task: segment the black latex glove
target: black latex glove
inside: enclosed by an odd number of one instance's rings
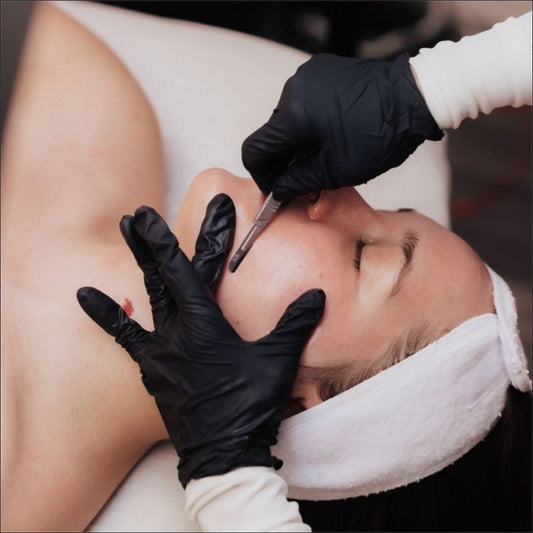
[[[247,138],[242,147],[242,160],[260,189],[266,194],[273,190],[275,199],[284,200],[313,191],[361,184],[402,163],[425,139],[438,140],[444,136],[430,113],[411,72],[406,54],[393,61],[355,59],[320,53],[304,63],[286,83],[277,107],[267,123]]]
[[[323,310],[325,296],[321,290],[309,290],[290,305],[274,330],[256,342],[243,341],[225,319],[208,286],[216,283],[232,241],[235,217],[233,204],[227,195],[219,195],[210,203],[196,246],[196,254],[191,263],[179,248],[177,240],[161,217],[152,208],[144,207],[137,210],[134,217],[124,217],[121,222],[122,233],[143,272],[153,312],[154,332],[148,332],[128,316],[116,302],[94,288],[83,288],[78,291],[78,300],[87,314],[122,345],[139,364],[145,386],[155,399],[171,439],[180,457],[179,478],[184,488],[190,479],[225,473],[241,466],[280,466],[282,462],[271,456],[270,447],[275,443],[283,409],[290,396],[296,375],[300,354]]]

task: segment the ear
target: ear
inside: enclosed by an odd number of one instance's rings
[[[333,206],[333,199],[332,192],[328,190],[324,190],[319,193],[313,193],[307,196],[306,197],[307,204],[305,205],[307,216],[312,220],[320,220],[329,214]],[[315,195],[319,194],[318,199]]]

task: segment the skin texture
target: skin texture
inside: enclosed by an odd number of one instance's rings
[[[1,194],[2,285],[1,302],[2,483],[1,528],[6,531],[80,531],[86,528],[133,466],[154,443],[168,437],[154,403],[141,382],[138,367],[128,354],[82,312],[75,297],[78,287],[94,285],[122,304],[131,301],[132,317],[149,330],[153,324],[140,270],[118,231],[119,219],[145,203],[164,215],[164,177],[161,141],[153,111],[136,82],[108,48],[82,27],[48,3],[36,3],[3,138]],[[266,230],[235,274],[224,273],[218,296],[224,312],[240,334],[249,339],[263,335],[273,327],[287,305],[308,288],[321,287],[327,292],[326,314],[304,353],[304,364],[319,366],[369,359],[387,342],[373,337],[377,327],[401,329],[402,320],[446,313],[435,327],[437,332],[489,307],[488,279],[469,247],[427,221],[418,229],[422,246],[424,227],[433,228],[426,255],[451,278],[445,285],[431,270],[425,276],[435,287],[414,287],[396,304],[386,304],[377,297],[388,289],[392,273],[380,262],[365,273],[365,262],[373,256],[364,251],[360,279],[369,278],[364,288],[352,265],[356,232],[381,243],[373,260],[402,261],[396,242],[403,215],[374,213],[348,190],[324,194],[314,205],[309,197],[296,201]],[[237,247],[263,198],[253,183],[215,169],[201,174],[191,187],[175,228],[186,252],[191,255],[207,202],[218,192],[228,192],[237,205]],[[315,385],[300,378],[293,394],[312,406]],[[351,345],[340,346],[337,339],[345,333]]]
[[[100,287],[119,302],[131,300],[134,318],[151,329],[151,315],[141,274],[118,229],[119,218],[145,202],[164,213],[162,152],[156,120],[146,98],[129,73],[101,42],[50,4],[36,3],[2,145],[1,215],[2,265],[1,377],[2,381],[2,483],[1,528],[6,531],[77,531],[85,528],[139,458],[157,441],[167,436],[154,402],[142,385],[137,364],[81,311],[75,297],[78,288],[88,284]]]
[[[257,339],[272,329],[286,306],[301,293],[312,288],[322,288],[326,294],[326,306],[323,318],[307,345],[300,360],[302,367],[324,368],[345,365],[367,367],[392,354],[392,345],[396,344],[402,354],[414,352],[470,317],[492,311],[490,276],[478,256],[462,239],[425,216],[415,212],[377,211],[371,208],[353,188],[349,187],[296,199],[283,209],[261,235],[235,273],[225,270],[216,296],[225,315],[242,337],[249,340]],[[197,177],[184,201],[175,229],[185,253],[192,254],[195,238],[206,202],[217,192],[226,192],[236,203],[237,225],[233,251],[240,244],[264,198],[251,180],[237,178],[220,169],[210,169]],[[401,244],[407,230],[417,234],[418,241],[410,269],[403,279],[400,290],[391,296],[391,290],[405,260]],[[298,398],[303,407],[308,408],[320,401],[315,384],[306,369],[302,368],[293,396]],[[368,244],[362,250],[359,272],[354,266],[355,246],[360,238]],[[423,337],[413,345],[411,330],[423,327]]]

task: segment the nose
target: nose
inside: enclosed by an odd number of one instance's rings
[[[321,191],[319,197],[308,195],[307,202],[305,207],[308,218],[314,221],[320,221],[342,226],[347,226],[353,228],[376,224],[377,213],[361,196],[353,187],[345,187],[338,189]]]
[[[328,216],[334,207],[335,199],[331,191],[326,190],[318,193],[312,193],[308,195],[304,201],[306,202],[305,207],[307,215],[311,220],[321,220]]]

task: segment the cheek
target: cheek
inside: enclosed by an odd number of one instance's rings
[[[308,289],[321,288],[328,293],[326,272],[331,267],[315,247],[303,244],[297,239],[276,239],[276,232],[267,235],[268,228],[256,242],[235,273],[230,273],[225,270],[217,291],[217,300],[225,316],[239,334],[246,340],[254,340],[266,334],[274,328],[289,304]]]
[[[302,355],[301,364],[307,366],[316,367],[333,366],[350,364],[359,365],[371,364],[374,359],[381,354],[386,340],[381,322],[374,312],[365,305],[359,305],[356,299],[349,294],[347,298],[337,297],[338,305],[328,301],[323,318],[310,339]]]

